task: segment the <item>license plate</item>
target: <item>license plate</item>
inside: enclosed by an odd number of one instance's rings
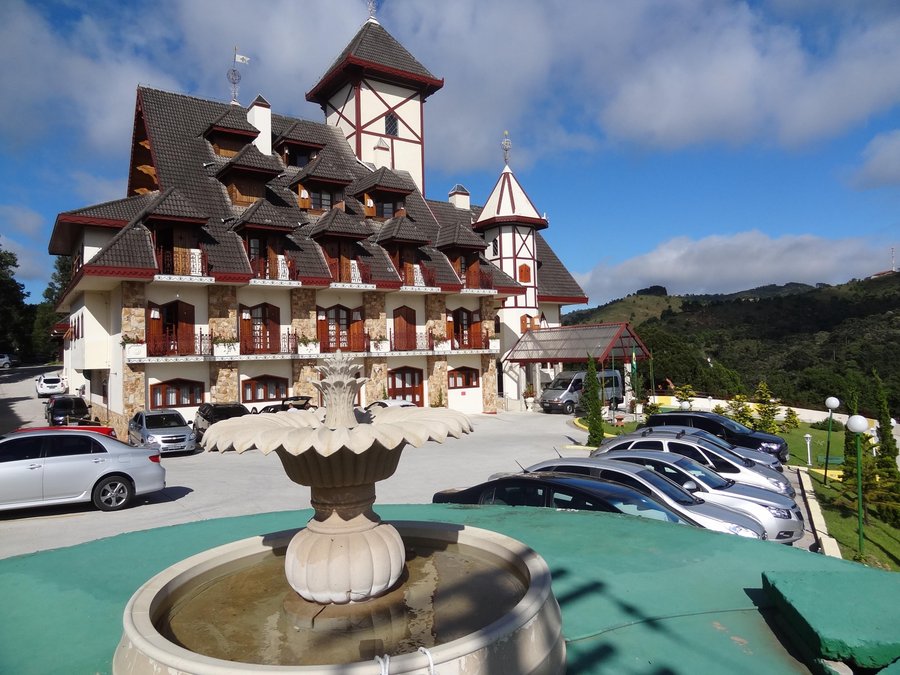
[[[168,446],[166,449],[170,451],[183,450],[185,447],[185,445],[177,445],[175,446]]]

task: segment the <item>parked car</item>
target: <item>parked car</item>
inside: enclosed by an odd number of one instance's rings
[[[464,489],[450,489],[434,493],[432,503],[481,504],[545,507],[565,509],[598,511],[631,515],[687,525],[696,526],[696,522],[627,486],[601,482],[570,475],[543,472],[539,474],[512,474],[493,477],[486,482]]]
[[[249,414],[249,411],[243,404],[235,402],[228,403],[204,403],[200,405],[195,416],[193,427],[197,444],[201,441],[204,432],[214,423],[222,420]]]
[[[316,408],[311,403],[312,397],[299,395],[282,399],[281,403],[267,405],[258,410],[255,407],[250,410],[251,414],[266,413],[273,413],[286,411],[290,409],[296,409],[303,410]]]
[[[53,430],[23,431],[0,436],[0,510],[91,501],[99,510],[112,511],[127,507],[137,495],[152,493],[165,488],[165,469],[161,466],[159,453],[150,448],[134,448],[105,434],[73,428],[62,428]]]
[[[793,498],[795,491],[783,474],[764,466],[738,456],[727,450],[698,438],[689,438],[683,435],[662,433],[651,433],[645,436],[630,435],[611,440],[592,452],[590,456],[599,456],[611,450],[653,450],[671,452],[686,456],[737,482],[775,491]]]
[[[109,426],[90,424],[91,425],[82,424],[80,425],[70,425],[70,428],[74,428],[80,431],[88,431],[103,434],[117,439],[117,434],[114,428]],[[39,426],[35,427],[23,427],[16,429],[13,433],[29,431],[54,431],[67,428],[59,426]]]
[[[394,407],[416,407],[416,404],[409,400],[396,398],[390,398],[386,399],[375,400],[364,407],[368,411],[379,408]]]
[[[716,413],[703,411],[681,411],[675,412],[656,413],[649,415],[644,426],[651,427],[669,425],[699,428],[707,431],[736,445],[749,448],[762,450],[778,457],[781,462],[786,462],[789,456],[788,446],[785,440],[779,436],[751,429],[727,417]]]
[[[90,407],[81,396],[65,395],[57,395],[47,402],[45,409],[45,416],[48,424],[52,426],[62,426],[71,424],[82,425],[89,425],[93,423],[90,417]]]
[[[777,456],[761,450],[736,445],[707,431],[698,428],[666,425],[655,427],[643,427],[631,433],[645,435],[653,433],[664,433],[679,434],[692,439],[692,437],[701,438],[712,444],[723,448],[734,454],[771,468],[783,473],[783,465]]]
[[[18,359],[15,355],[2,353],[4,354],[0,354],[0,368],[6,369],[12,366],[18,365]]]
[[[605,458],[628,462],[651,469],[677,483],[689,492],[707,501],[726,506],[745,512],[764,526],[769,540],[790,545],[802,537],[804,530],[804,521],[801,510],[793,499],[762,488],[737,483],[684,456],[668,452],[624,450],[605,453]]]
[[[573,457],[563,457],[540,462],[527,468],[526,473],[549,471],[575,474],[602,481],[623,484],[665,505],[670,509],[710,530],[751,538],[763,539],[767,537],[765,528],[754,518],[731,508],[708,502],[690,493],[676,483],[654,471],[625,462],[594,457],[585,458]]]
[[[137,412],[129,422],[128,429],[128,444],[133,445],[146,446],[157,450],[162,454],[174,452],[187,452],[192,453],[197,451],[196,438],[194,432],[178,410],[171,409],[160,409]]]
[[[67,394],[68,388],[66,381],[58,374],[53,374],[43,374],[35,378],[35,385],[36,393],[39,398],[46,397],[55,394]]]

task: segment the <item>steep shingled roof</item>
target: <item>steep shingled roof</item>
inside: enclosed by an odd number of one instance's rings
[[[371,227],[363,220],[351,217],[338,207],[334,207],[319,218],[317,222],[308,229],[307,234],[311,239],[324,234],[358,239],[367,238],[373,234]]]
[[[424,232],[417,227],[415,222],[405,215],[401,215],[390,219],[384,222],[377,234],[375,236],[375,241],[380,244],[390,241],[424,244],[431,241]]]
[[[399,82],[418,89],[426,96],[443,87],[443,80],[439,80],[374,19],[368,19],[347,46],[335,60],[320,80],[306,95],[307,101],[320,101],[327,98],[330,93],[339,86],[344,77],[345,71],[354,70],[372,74],[381,79],[393,82]]]
[[[385,167],[381,167],[348,186],[347,192],[357,197],[365,192],[378,190],[408,194],[416,190],[415,184],[408,175],[396,173]]]

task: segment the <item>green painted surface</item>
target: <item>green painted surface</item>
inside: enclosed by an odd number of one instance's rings
[[[773,544],[622,516],[508,507],[462,507],[446,505],[377,505],[378,513],[387,520],[442,520],[491,529],[519,539],[542,554],[552,569],[554,591],[562,610],[569,655],[569,673],[677,674],[717,672],[778,674],[808,672],[770,630],[772,604],[762,592],[762,572],[791,573],[816,588],[822,573],[835,572],[851,587],[866,570],[860,566]],[[0,560],[0,592],[5,610],[0,615],[0,673],[107,673],[121,632],[122,610],[132,594],[145,580],[177,561],[211,547],[250,536],[301,526],[312,513],[307,510],[207,521],[128,534],[63,549]],[[868,585],[864,604],[874,616],[885,602],[900,603]]]
[[[803,643],[807,645],[819,656],[832,661],[842,661],[868,668],[881,668],[900,658],[900,575],[875,569],[856,566],[852,568],[819,573],[812,581],[807,574],[792,572],[769,572],[764,575],[764,590],[777,607],[778,611]]]

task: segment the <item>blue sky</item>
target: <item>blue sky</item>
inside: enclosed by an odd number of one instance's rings
[[[507,129],[512,141],[510,166],[538,208],[551,220],[545,236],[597,305],[652,284],[666,285],[670,293],[730,292],[772,282],[839,283],[891,268],[891,246],[900,254],[900,4],[889,0],[758,0],[490,0],[382,0],[376,13],[380,23],[446,84],[426,104],[426,193],[441,200],[456,182],[467,186],[475,203],[484,203],[502,167],[501,139]],[[369,16],[364,0],[160,0],[150,3],[115,0],[6,1],[0,35],[0,180],[0,246],[19,255],[18,278],[38,302],[53,268],[46,244],[57,212],[124,196],[136,87],[140,84],[225,101],[231,94],[225,76],[235,47],[252,60],[243,70],[239,98],[245,104],[261,92],[277,112],[321,121],[321,111],[303,97]]]

